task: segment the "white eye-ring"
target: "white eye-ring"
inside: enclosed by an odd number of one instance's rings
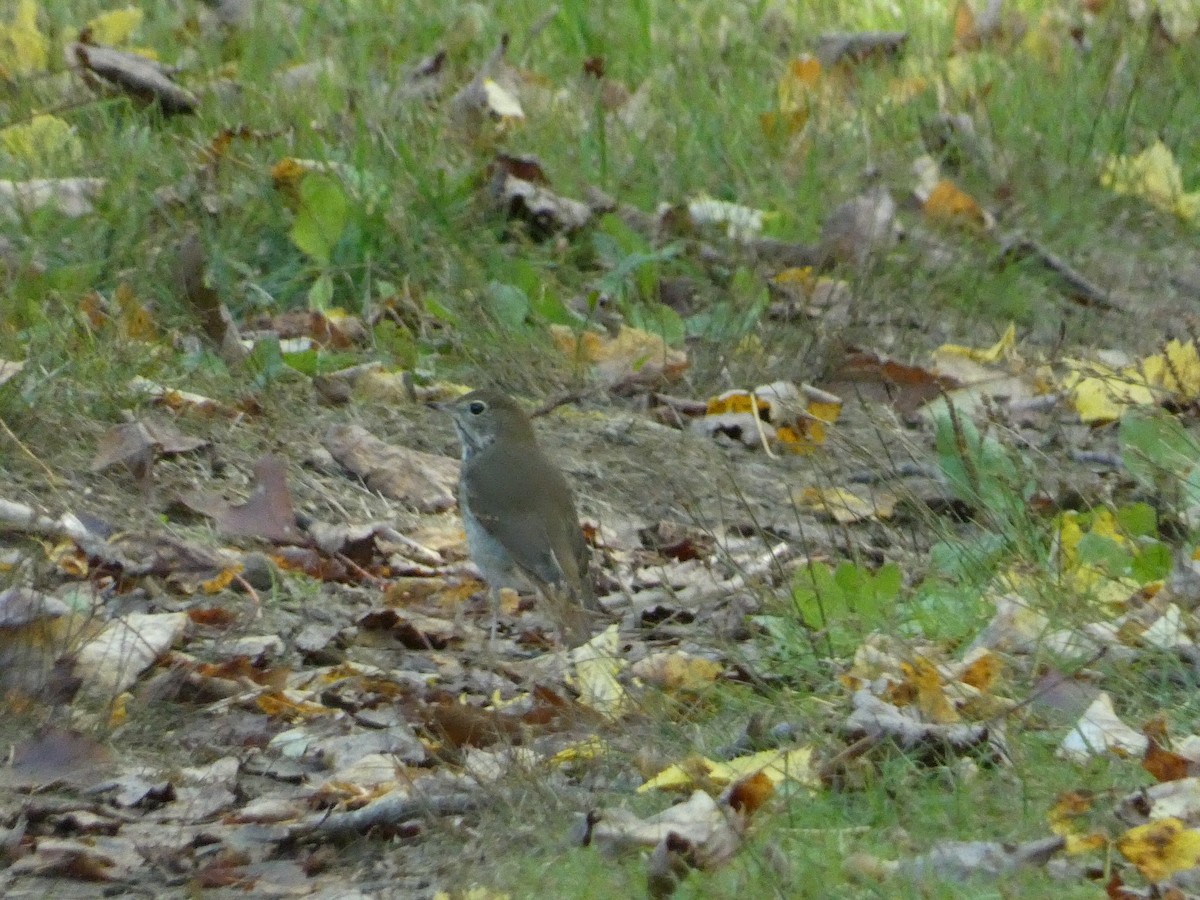
[[[479,415],[486,411],[488,407],[486,403],[479,400],[470,402],[468,409],[474,415]]]

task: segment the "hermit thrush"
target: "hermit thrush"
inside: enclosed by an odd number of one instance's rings
[[[583,636],[585,617],[579,607],[599,611],[588,576],[590,553],[578,520],[573,495],[564,475],[539,447],[529,418],[513,399],[495,391],[481,390],[466,394],[448,406],[462,445],[462,465],[459,484],[459,504],[470,554],[494,594],[502,588],[536,587],[553,604],[564,634],[573,639]]]

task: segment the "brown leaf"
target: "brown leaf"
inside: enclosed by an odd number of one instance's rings
[[[279,544],[303,542],[304,537],[296,526],[295,514],[286,480],[286,463],[278,456],[265,456],[255,466],[256,482],[251,496],[242,504],[226,508],[217,518],[217,526],[230,535],[257,537]]]
[[[868,399],[889,402],[902,414],[911,414],[929,400],[960,386],[955,380],[937,375],[926,368],[899,363],[873,351],[851,347],[847,349],[829,379],[828,388],[841,395],[855,397],[864,396]]]
[[[359,425],[338,425],[327,431],[323,444],[340,464],[364,481],[370,489],[422,512],[442,512],[455,506],[454,489],[458,479],[459,464],[455,460],[385,443]]]
[[[165,115],[194,112],[198,104],[196,97],[173,82],[169,68],[136,54],[105,47],[76,42],[65,47],[67,66],[80,72],[91,87],[109,86],[116,88],[144,103],[157,103]]]
[[[228,363],[235,364],[241,361],[249,352],[241,342],[237,327],[230,314],[217,293],[206,281],[207,254],[198,232],[193,230],[186,235],[177,248],[172,276],[176,292],[184,297],[196,313],[206,337],[216,346],[222,358]]]
[[[100,472],[111,467],[123,465],[129,468],[139,480],[148,478],[154,458],[158,455],[175,455],[189,452],[207,445],[209,441],[185,435],[170,426],[135,421],[111,427],[100,440],[97,452],[91,464],[91,472]]]
[[[52,783],[63,782],[82,787],[93,783],[112,764],[112,758],[105,746],[80,732],[56,727],[48,727],[29,738],[18,743],[13,749],[11,765],[0,771],[0,782],[11,788],[43,788]]]
[[[451,700],[444,703],[430,704],[421,710],[426,728],[432,735],[457,749],[468,747],[482,748],[502,742],[506,744],[517,744],[522,742],[522,724],[520,720],[495,711],[479,709]]]
[[[146,428],[139,422],[131,422],[111,427],[100,439],[96,454],[90,466],[92,472],[97,473],[118,465],[127,467],[138,481],[145,485],[150,479],[155,454],[156,444]]]

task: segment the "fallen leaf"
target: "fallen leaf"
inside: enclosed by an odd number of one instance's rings
[[[1195,223],[1200,219],[1200,191],[1188,192],[1184,190],[1181,170],[1172,153],[1159,139],[1148,148],[1135,156],[1113,155],[1106,159],[1100,177],[1101,184],[1118,194],[1140,197],[1161,210],[1172,213],[1184,221]]]
[[[297,527],[290,493],[287,486],[285,461],[278,456],[265,456],[255,464],[255,483],[251,495],[244,503],[226,508],[216,518],[218,527],[227,534],[260,538],[277,543],[297,543],[303,541],[303,536]]]
[[[689,363],[685,352],[671,348],[660,336],[622,325],[616,337],[609,337],[589,331],[577,332],[565,325],[550,325],[551,337],[562,352],[572,359],[593,365],[595,373],[600,380],[614,388],[636,385],[652,385],[677,378],[687,369]]]
[[[1149,743],[1146,737],[1123,722],[1117,717],[1111,697],[1102,691],[1095,699],[1072,730],[1061,742],[1056,755],[1077,762],[1084,762],[1094,756],[1104,753],[1111,753],[1119,757],[1141,757],[1145,752]]]
[[[156,103],[166,115],[194,112],[198,106],[197,97],[173,82],[169,68],[137,54],[106,47],[77,42],[66,45],[65,52],[68,67],[83,75],[85,82],[94,87],[106,85],[117,88],[143,103]]]
[[[1174,873],[1192,869],[1200,865],[1200,831],[1186,827],[1183,822],[1175,818],[1166,818],[1127,830],[1116,842],[1117,849],[1136,866],[1141,874],[1152,883],[1162,881]]]

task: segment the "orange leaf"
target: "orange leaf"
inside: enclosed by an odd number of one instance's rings
[[[979,229],[985,228],[987,223],[985,214],[980,206],[971,196],[960,189],[950,179],[942,179],[933,188],[923,207],[924,214],[932,219],[955,224],[966,224]]]

